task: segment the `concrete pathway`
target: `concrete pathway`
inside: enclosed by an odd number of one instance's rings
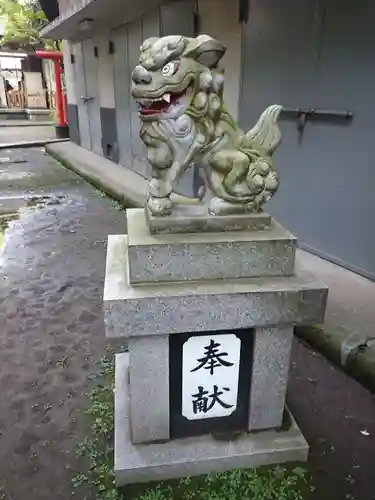
[[[50,126],[54,126],[55,122],[51,120],[46,121],[32,120],[27,120],[15,119],[1,120],[0,118],[0,127],[31,127]]]
[[[298,257],[302,267],[310,270],[329,287],[329,295],[325,323],[323,328],[298,328],[298,334],[326,356],[355,377],[375,392],[375,283],[354,273],[301,250]]]
[[[326,316],[325,325],[326,330],[334,332],[343,336],[361,341],[361,342],[375,338],[375,282],[369,280],[363,277],[345,269],[306,252],[299,251],[299,257],[303,267],[310,270],[329,287],[329,298]]]
[[[288,393],[288,404],[310,446],[308,468],[313,480],[312,490],[305,500],[375,500],[375,400],[371,393],[365,389],[356,381],[330,363],[322,356],[296,340],[294,346]]]
[[[8,144],[26,141],[42,141],[52,139],[56,139],[56,135],[54,126],[50,125],[24,126],[0,126],[0,147],[4,147]]]
[[[108,353],[102,317],[102,301],[107,235],[126,232],[125,214],[109,199],[103,196],[73,173],[59,165],[41,149],[0,151],[0,190],[5,208],[8,200],[28,198],[18,220],[12,221],[5,235],[5,245],[0,260],[0,500],[44,500],[57,499],[66,500],[72,497],[71,479],[77,471],[84,471],[84,464],[78,465],[75,455],[75,445],[86,434],[85,419],[81,411],[87,403],[84,393],[88,390],[88,376],[95,368],[93,363]]]

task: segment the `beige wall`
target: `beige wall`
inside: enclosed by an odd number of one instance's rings
[[[63,52],[64,60],[64,66],[65,80],[67,95],[67,100],[69,104],[77,104],[77,97],[76,80],[73,66],[71,62],[71,56],[74,51],[72,46],[69,41],[64,40],[62,43]]]
[[[58,0],[59,8],[60,13],[64,12],[73,6],[73,0]]]
[[[6,107],[7,105],[6,95],[5,92],[4,79],[0,77],[0,106],[2,107]]]
[[[89,0],[58,0],[60,15],[68,10],[73,9],[77,10],[89,3]]]
[[[238,21],[239,11],[238,0],[198,0],[199,27],[201,33],[208,34],[218,39],[227,46],[227,51],[223,59],[223,63],[225,68],[225,79],[224,96],[228,109],[236,120],[238,116],[238,111],[241,76],[242,42],[242,26]]]
[[[99,99],[101,107],[108,108],[115,108],[114,83],[114,59],[113,55],[109,53],[109,40],[111,40],[111,34],[109,33],[104,33],[94,39],[94,43],[98,47],[99,53],[98,76]]]

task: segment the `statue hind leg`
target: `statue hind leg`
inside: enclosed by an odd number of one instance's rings
[[[249,189],[247,182],[247,176],[249,171],[250,161],[249,157],[241,151],[234,149],[225,149],[214,154],[210,161],[210,166],[212,170],[209,170],[211,177],[210,185],[216,197],[212,198],[209,205],[209,212],[214,215],[227,215],[237,213],[243,213],[247,212],[247,203],[251,201],[253,196]]]

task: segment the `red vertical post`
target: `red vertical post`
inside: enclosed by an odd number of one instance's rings
[[[62,87],[61,80],[61,63],[59,59],[55,59],[54,62],[55,81],[56,87],[56,105],[58,121],[58,126],[62,126],[66,125],[65,118],[63,99]]]
[[[69,137],[69,130],[67,118],[67,109],[66,96],[64,96],[62,87],[61,76],[64,71],[62,66],[63,58],[63,54],[60,52],[37,50],[35,52],[35,56],[45,59],[50,59],[54,61],[54,70],[56,89],[56,108],[57,112],[58,124],[56,127],[56,133],[58,137]]]
[[[63,95],[64,99],[64,115],[65,123],[68,124],[68,104],[66,91]]]

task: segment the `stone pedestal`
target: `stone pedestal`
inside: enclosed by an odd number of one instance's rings
[[[285,402],[293,328],[297,324],[323,323],[328,290],[311,275],[299,270],[295,262],[296,238],[265,214],[253,216],[216,218],[212,221],[202,214],[195,214],[192,220],[178,218],[167,226],[165,220],[148,217],[144,210],[128,209],[128,235],[109,236],[104,297],[104,311],[107,337],[128,337],[129,354],[118,355],[116,361],[115,429],[115,471],[117,484],[164,479],[230,469],[306,459],[308,447],[294,420],[285,409]],[[227,342],[227,351],[215,366],[222,368],[222,385],[212,378],[216,394],[229,398],[230,390],[238,390],[237,399],[230,404],[224,401],[217,408],[228,416],[214,414],[216,418],[209,418],[208,396],[202,398],[190,417],[186,412],[185,395],[181,393],[195,369],[186,370],[187,356],[202,360],[201,353],[185,350],[189,340],[199,338],[215,346]],[[200,394],[208,394],[203,386],[209,372],[206,365],[197,384]],[[200,228],[210,226],[206,233],[186,232],[186,228]],[[237,366],[231,348],[241,344]],[[231,386],[231,376],[238,386]]]

